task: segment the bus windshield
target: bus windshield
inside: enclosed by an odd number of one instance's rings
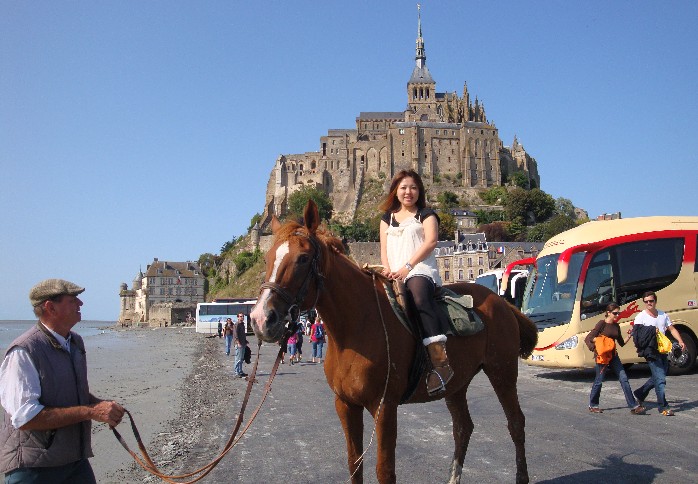
[[[576,292],[582,263],[586,253],[580,252],[572,255],[569,265],[567,280],[560,285],[557,280],[557,266],[559,254],[553,254],[539,258],[535,266],[529,275],[523,299],[522,312],[535,322],[539,330],[548,327],[569,323],[571,318],[576,296]]]

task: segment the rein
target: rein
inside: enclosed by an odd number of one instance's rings
[[[128,410],[124,409],[130,420],[131,428],[139,448],[141,456],[132,451],[116,428],[110,427],[116,438],[124,448],[143,469],[167,482],[175,484],[191,484],[200,480],[212,471],[222,459],[241,439],[254,421],[271,389],[271,384],[275,377],[282,357],[282,349],[280,349],[263,392],[260,402],[252,414],[249,421],[238,435],[244,416],[245,411],[255,379],[260,355],[261,341],[259,341],[257,354],[253,368],[249,377],[245,395],[232,433],[220,454],[209,463],[189,473],[178,475],[168,475],[159,470],[153,462],[144,445],[132,414]],[[181,479],[185,479],[196,475],[201,474],[189,481],[174,481]]]

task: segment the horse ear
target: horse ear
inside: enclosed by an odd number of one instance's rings
[[[272,217],[271,226],[272,230],[272,234],[275,234],[277,231],[281,226],[281,224],[279,220],[275,214]]]
[[[304,222],[306,227],[310,233],[314,233],[318,227],[320,222],[319,218],[319,214],[317,206],[313,200],[309,199],[307,204],[304,210]]]

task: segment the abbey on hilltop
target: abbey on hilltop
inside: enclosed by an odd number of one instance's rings
[[[418,31],[416,43],[416,63],[406,87],[407,108],[398,112],[361,112],[356,119],[356,129],[331,129],[320,140],[320,151],[280,155],[276,161],[267,186],[265,212],[262,218],[262,229],[267,225],[272,215],[282,216],[286,214],[289,195],[302,187],[311,186],[323,189],[331,198],[337,218],[346,221],[352,220],[361,197],[363,183],[370,178],[382,180],[387,185],[394,174],[403,169],[413,169],[421,174],[432,196],[443,190],[457,191],[462,200],[474,199],[478,190],[504,184],[511,173],[522,172],[528,179],[531,187],[541,187],[536,160],[529,156],[515,137],[511,147],[504,146],[493,123],[487,119],[484,104],[476,98],[473,103],[466,84],[462,94],[436,92],[436,83],[427,66],[420,14],[418,16]]]

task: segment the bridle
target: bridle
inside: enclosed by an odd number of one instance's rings
[[[319,241],[314,237],[306,234],[300,231],[295,231],[293,235],[307,238],[314,250],[314,252],[308,270],[298,291],[294,297],[287,289],[276,283],[271,281],[265,282],[260,286],[260,290],[269,289],[289,305],[287,313],[288,318],[292,323],[296,323],[299,318],[301,310],[315,307],[319,298],[323,285],[324,276],[320,270],[320,260],[321,250]],[[311,279],[314,279],[316,283],[316,295],[315,302],[307,308],[301,308],[302,303],[306,299]]]

